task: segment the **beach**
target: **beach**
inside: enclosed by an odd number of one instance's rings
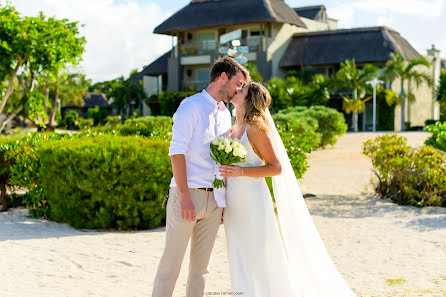
[[[303,194],[312,194],[306,201],[314,222],[335,264],[348,283],[358,296],[446,296],[446,208],[401,206],[374,196],[371,181],[373,177],[372,166],[369,158],[361,154],[363,142],[384,133],[348,133],[341,137],[335,146],[312,152],[309,156],[309,168],[300,184]],[[158,263],[164,249],[165,228],[135,232],[87,231],[77,230],[65,224],[27,218],[27,209],[17,208],[0,214],[0,296],[150,296]],[[225,245],[226,246],[223,223],[218,233],[211,260],[211,267],[206,290],[208,295],[221,295],[232,291]],[[176,286],[174,296],[184,296],[188,269],[188,248]],[[429,134],[422,132],[406,132],[401,134],[408,138],[409,144],[415,147],[421,146]]]

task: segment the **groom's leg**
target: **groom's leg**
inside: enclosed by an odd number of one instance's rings
[[[180,272],[181,266],[189,239],[191,235],[195,222],[188,222],[181,218],[179,203],[179,194],[176,187],[170,188],[170,193],[167,205],[166,230],[166,235],[165,248],[159,264],[153,287],[152,297],[171,297],[173,293],[178,276]]]
[[[193,229],[191,242],[190,259],[189,272],[186,291],[186,297],[194,297],[203,296],[207,277],[209,273],[209,268],[210,258],[220,224],[223,208],[218,207],[214,197],[213,192],[205,192],[207,197],[204,197],[203,216],[198,219],[196,224]]]

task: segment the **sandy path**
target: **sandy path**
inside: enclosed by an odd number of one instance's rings
[[[371,164],[369,160],[360,153],[363,140],[377,136],[370,133],[347,134],[332,148],[311,153],[309,161],[310,167],[301,184],[303,192],[318,195],[307,199],[309,209],[331,256],[344,277],[359,296],[446,296],[446,209],[432,208],[419,209],[401,206],[371,197],[372,189],[369,185]],[[164,228],[140,232],[82,232],[62,224],[23,217],[25,210],[16,209],[0,215],[0,296],[150,296],[157,265],[164,246]],[[219,231],[212,258],[211,272],[209,277],[207,292],[231,292],[225,244],[223,224]],[[188,261],[186,256],[175,291],[174,296],[184,296],[187,275]],[[411,145],[419,146],[428,135],[424,133],[404,133]]]

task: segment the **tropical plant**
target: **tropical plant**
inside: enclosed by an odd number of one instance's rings
[[[258,71],[256,64],[250,62],[246,64],[246,67],[250,74],[252,81],[259,82],[263,82],[264,79]]]
[[[393,80],[398,78],[400,81],[400,92],[396,102],[401,105],[401,130],[405,131],[405,117],[406,99],[411,102],[415,101],[415,95],[414,95],[411,82],[414,82],[416,87],[419,87],[424,81],[430,86],[434,85],[431,76],[426,72],[423,71],[418,67],[423,66],[429,69],[430,63],[425,58],[421,56],[408,61],[405,58],[400,52],[395,53],[397,54],[391,53],[390,58],[383,70],[383,77],[387,80]],[[404,85],[409,85],[407,90]]]
[[[99,92],[104,93],[107,98],[109,98],[118,109],[120,113],[121,123],[124,123],[124,120],[130,118],[132,114],[135,107],[140,107],[147,98],[143,87],[142,82],[132,83],[132,77],[138,72],[135,70],[133,70],[127,79],[122,76],[116,79],[109,81],[100,82],[90,86],[89,91],[92,92]]]
[[[58,74],[62,68],[69,64],[77,64],[80,60],[84,50],[85,38],[79,36],[78,22],[70,22],[66,19],[60,20],[53,18],[46,18],[42,12],[36,17],[21,17],[15,7],[8,4],[0,8],[0,82],[6,81],[7,86],[1,96],[0,113],[4,112],[7,101],[16,90],[18,73],[22,71],[22,76],[26,78],[20,95],[15,103],[10,105],[11,109],[6,111],[8,116],[0,122],[0,133],[7,124],[17,115],[24,110],[30,119],[45,118],[44,101],[45,95],[35,90],[39,74],[44,73]]]
[[[314,105],[325,105],[330,98],[330,90],[332,87],[331,81],[324,76],[310,71],[311,70],[307,68],[301,71],[289,71],[284,79],[278,78],[274,78],[268,81],[266,85],[273,99],[273,102],[270,108],[272,112],[277,112],[280,110],[299,105],[309,106]]]
[[[87,79],[83,73],[69,73],[68,69],[64,69],[59,75],[50,75],[45,77],[45,81],[43,85],[45,90],[45,95],[47,99],[51,98],[51,106],[47,110],[49,113],[49,120],[47,126],[50,127],[54,127],[57,110],[57,102],[60,101],[61,106],[70,103],[79,106],[83,105],[82,97],[87,93],[89,85],[91,84],[91,80]]]
[[[446,155],[432,146],[428,145],[422,146],[416,149],[411,148],[407,143],[407,139],[401,136],[394,134],[388,134],[366,141],[364,145],[363,153],[371,158],[374,169],[373,171],[378,178],[378,182],[376,186],[376,194],[382,198],[389,198],[393,201],[401,205],[424,206],[446,206]]]
[[[437,93],[436,99],[441,103],[442,103],[446,104],[446,70],[444,70],[441,72],[439,85],[437,86],[436,95]]]
[[[428,138],[425,142],[426,145],[430,145],[436,148],[446,152],[446,122],[436,122],[435,124],[429,125],[423,129],[426,131],[432,133],[431,137]]]
[[[352,128],[354,131],[358,131],[358,114],[364,111],[364,103],[371,99],[371,97],[364,98],[366,93],[366,82],[372,79],[378,75],[379,69],[371,64],[367,64],[360,68],[358,68],[354,60],[347,60],[343,63],[340,63],[341,69],[335,74],[335,84],[341,88],[346,88],[351,92],[351,96],[346,96],[340,95],[343,99],[343,109],[348,114],[352,113]]]

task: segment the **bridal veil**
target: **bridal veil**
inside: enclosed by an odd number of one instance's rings
[[[291,164],[284,145],[276,128],[269,110],[267,108],[266,115],[274,149],[278,157],[282,167],[282,174],[272,177],[273,190],[278,213],[278,217],[283,243],[285,248],[292,277],[296,282],[297,287],[301,288],[305,297],[347,297],[356,296],[338,271],[331,259],[317,230],[312,220],[301,192]]]

